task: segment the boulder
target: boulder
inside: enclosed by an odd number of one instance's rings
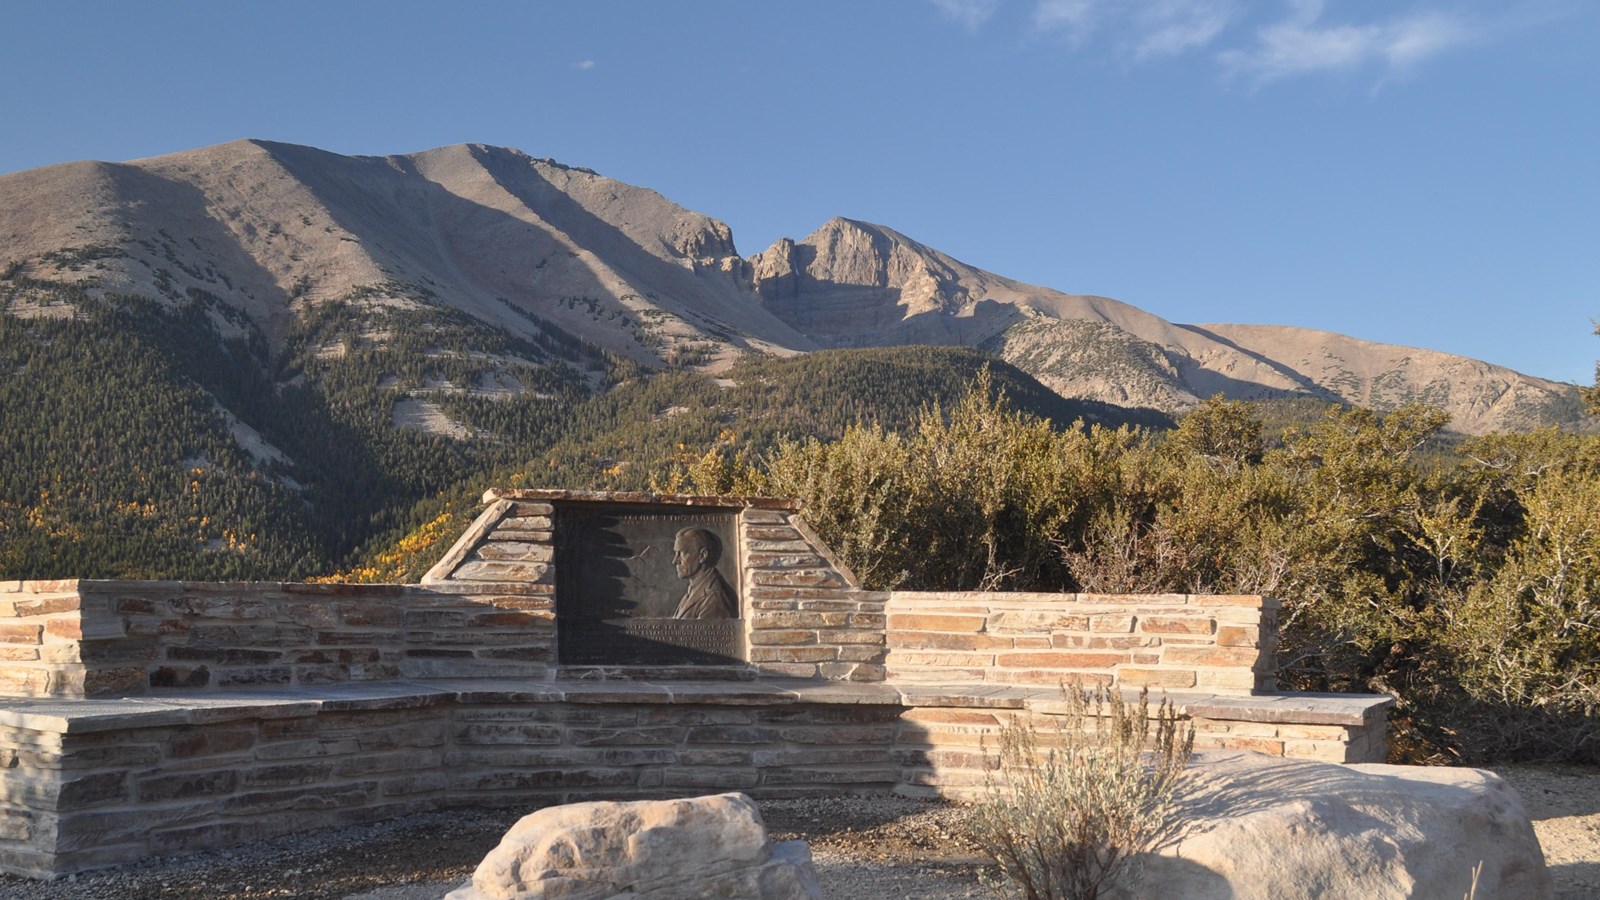
[[[519,820],[479,865],[470,884],[447,895],[447,900],[676,900],[692,898],[750,898],[754,900],[809,900],[821,897],[809,850],[803,841],[772,845],[754,802],[744,794],[730,793],[696,798],[654,801],[576,803],[539,810]]]
[[[1237,750],[1196,754],[1191,765],[1195,776],[1181,800],[1182,829],[1166,846],[1131,862],[1143,875],[1105,896],[1115,899],[1180,897],[1192,900],[1289,900],[1331,898],[1460,900],[1470,891],[1475,867],[1482,865],[1475,896],[1481,900],[1536,900],[1553,897],[1553,884],[1522,799],[1495,774],[1481,770],[1364,764],[1344,765],[1277,758]]]

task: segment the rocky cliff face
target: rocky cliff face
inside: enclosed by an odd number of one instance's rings
[[[917,343],[976,344],[1019,318],[1018,310],[997,305],[981,309],[974,304],[970,286],[987,282],[986,275],[889,229],[836,217],[799,243],[785,238],[751,259],[754,287],[768,310],[824,346],[837,347]]]

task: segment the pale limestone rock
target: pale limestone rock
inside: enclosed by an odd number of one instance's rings
[[[1482,770],[1379,765],[1344,765],[1281,759],[1237,750],[1196,754],[1194,790],[1182,800],[1187,826],[1176,842],[1143,859],[1143,875],[1136,882],[1108,895],[1108,900],[1171,896],[1193,900],[1292,900],[1330,898],[1458,900],[1468,893],[1476,865],[1483,864],[1476,897],[1503,900],[1537,900],[1553,896],[1552,881],[1526,811],[1519,796],[1494,774]]]
[[[758,900],[802,900],[821,897],[808,849],[802,841],[771,845],[755,803],[743,794],[729,793],[696,798],[659,801],[577,803],[540,810],[519,820],[480,864],[470,884],[449,894],[447,900],[675,900],[701,897]]]

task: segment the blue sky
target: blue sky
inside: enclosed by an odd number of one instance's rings
[[[741,253],[753,254],[781,236],[801,237],[835,214],[885,224],[971,264],[1032,283],[1118,298],[1175,321],[1289,324],[1460,353],[1554,379],[1591,383],[1600,346],[1591,321],[1600,311],[1600,6],[1587,0],[859,0],[847,2],[525,2],[426,4],[401,2],[18,2],[6,6],[7,53],[0,65],[0,173],[76,159],[128,160],[252,136],[355,154],[405,153],[463,141],[506,145],[642,185],[731,224]]]

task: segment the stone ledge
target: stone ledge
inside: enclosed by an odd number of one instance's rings
[[[1327,724],[1357,726],[1366,725],[1383,718],[1396,701],[1389,695],[1357,694],[1326,694],[1286,692],[1258,696],[1238,697],[1228,696],[1188,701],[1181,707],[1191,716],[1219,720],[1282,724]]]
[[[759,674],[754,666],[742,664],[712,666],[572,665],[559,665],[554,675],[555,680],[570,683],[608,684],[633,683],[650,684],[695,681],[728,682],[753,682]]]
[[[287,718],[327,711],[393,710],[454,704],[469,705],[538,703],[756,706],[802,704],[899,706],[909,708],[1027,709],[1046,714],[1065,707],[1057,688],[1005,687],[981,684],[905,685],[776,679],[757,682],[554,682],[512,686],[502,679],[451,679],[447,680],[341,684],[322,687],[73,700],[13,699],[0,709],[0,726],[64,734],[94,733],[133,727],[206,724],[249,718]],[[1287,693],[1240,697],[1178,692],[1154,692],[1155,700],[1169,699],[1181,714],[1218,721],[1311,725],[1365,726],[1380,719],[1395,700],[1389,696]]]
[[[947,685],[929,683],[908,685],[896,688],[903,705],[915,707],[943,707],[1021,709],[1032,699],[1061,696],[1057,688],[1027,688],[979,683]]]
[[[314,714],[321,705],[317,699],[276,694],[194,695],[175,698],[70,699],[10,700],[0,711],[0,726],[57,734],[82,734],[134,728],[208,724],[246,718],[280,718]]]
[[[61,581],[28,581],[12,582],[20,593],[38,594],[79,592],[95,595],[111,592],[136,595],[207,594],[243,595],[276,593],[337,596],[388,596],[440,594],[453,595],[485,593],[534,594],[545,592],[523,582],[480,582],[467,585],[432,585],[377,583],[241,582],[219,582],[164,580],[83,579]]]
[[[1153,615],[1169,615],[1171,610],[1213,611],[1218,608],[1233,606],[1274,611],[1282,609],[1281,600],[1272,596],[1191,594],[1181,593],[1143,594],[953,591],[918,591],[894,590],[888,592],[891,613],[924,614],[924,607],[936,607],[929,614],[946,613],[964,615],[985,616],[993,612],[1036,611],[1042,603],[1059,607],[1063,604],[1078,604],[1083,609],[1056,609],[1063,613],[1099,614],[1099,607],[1129,606],[1150,609]],[[905,608],[893,608],[896,603],[903,604]]]
[[[483,494],[482,502],[488,504],[501,500],[531,502],[567,501],[572,502],[678,505],[697,507],[747,508],[790,511],[799,511],[801,503],[793,499],[752,496],[690,495],[646,492],[618,492],[548,489],[492,489]]]
[[[1237,696],[1206,693],[1152,690],[1152,701],[1170,700],[1178,712],[1191,717],[1225,721],[1282,724],[1314,724],[1361,726],[1380,720],[1396,700],[1388,695],[1354,694],[1325,694],[1290,692]],[[999,686],[981,684],[921,684],[898,687],[902,705],[913,707],[1025,709],[1046,713],[1065,708],[1059,688]],[[1122,690],[1125,701],[1137,697],[1137,692]]]
[[[248,718],[282,718],[311,715],[321,711],[392,710],[454,704],[470,705],[536,703],[706,705],[753,706],[803,703],[900,705],[902,699],[897,691],[877,684],[821,683],[803,680],[729,683],[702,682],[546,683],[510,687],[504,679],[451,679],[442,681],[422,681],[341,684],[323,687],[163,695],[159,697],[9,700],[0,711],[0,726],[52,733],[83,734],[129,728],[205,724]]]

